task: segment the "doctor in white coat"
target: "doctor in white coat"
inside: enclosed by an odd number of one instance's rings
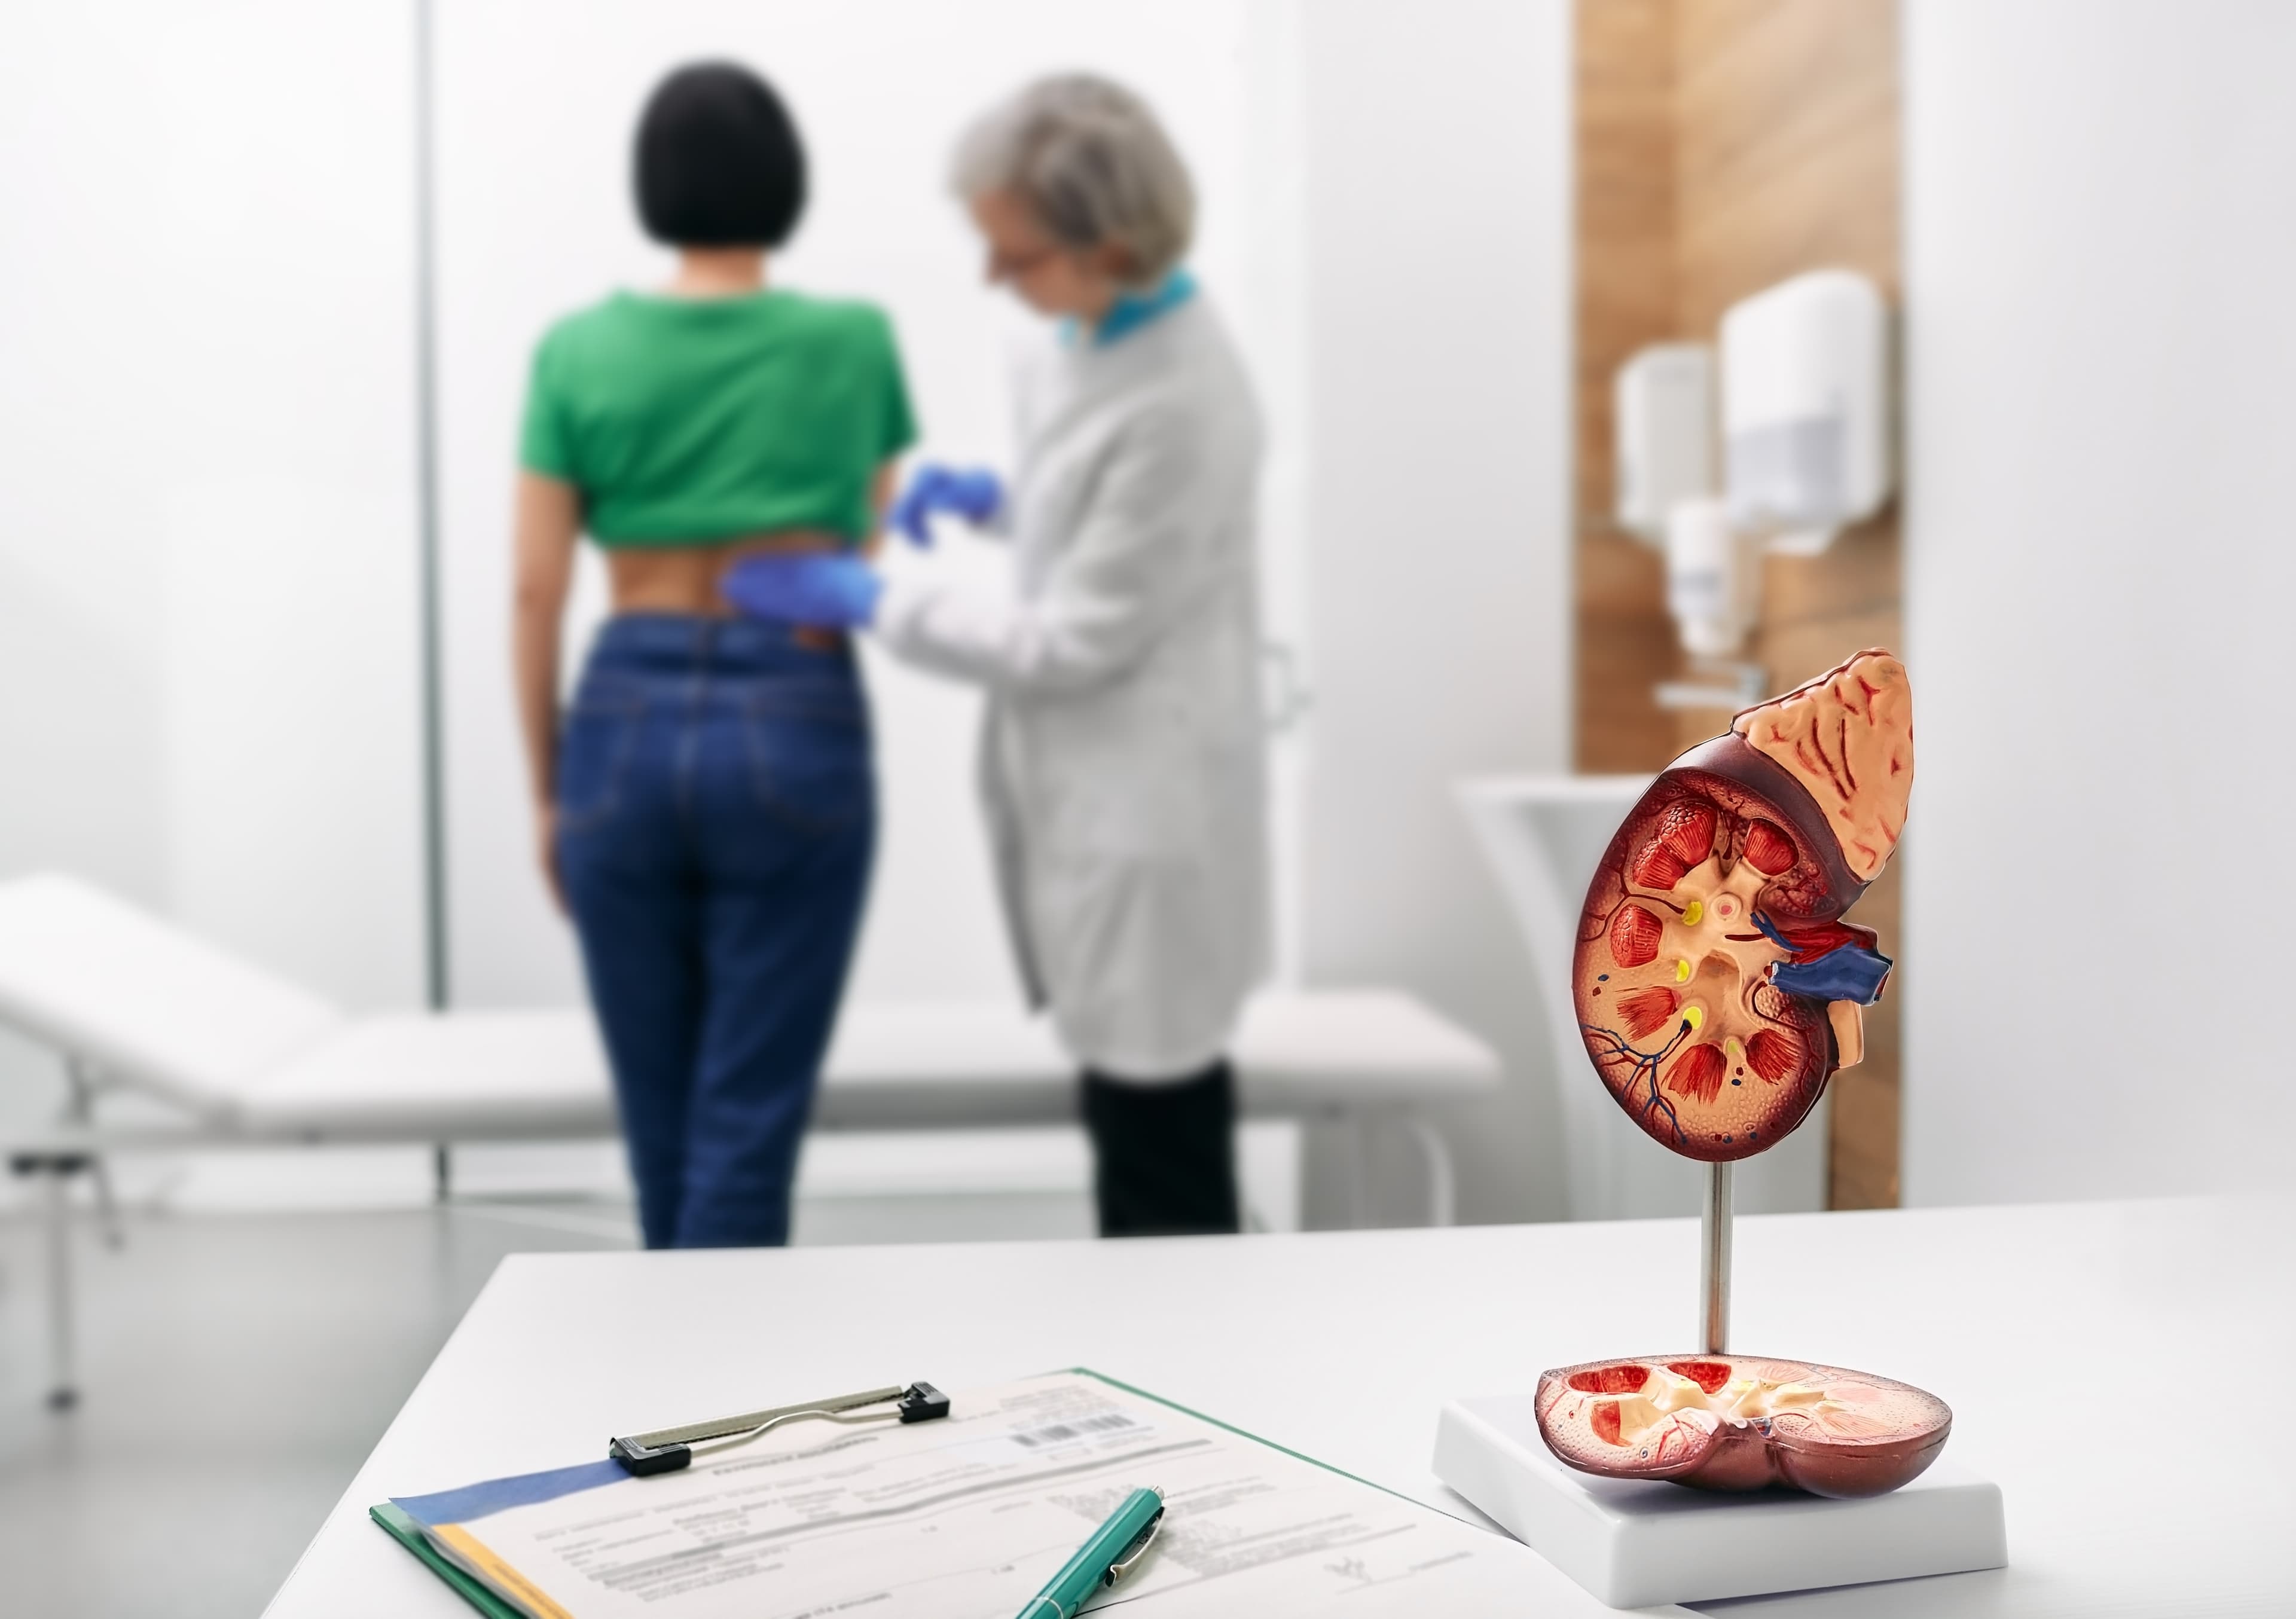
[[[1103,1235],[1234,1231],[1241,1222],[1234,1157],[1234,1082],[1224,1056],[1245,996],[1267,970],[1269,885],[1254,529],[1262,430],[1247,378],[1227,332],[1181,262],[1193,225],[1193,188],[1178,155],[1144,102],[1109,81],[1073,75],[1035,83],[982,119],[961,143],[955,183],[986,243],[988,274],[1053,323],[1018,377],[1019,454],[1008,488],[991,473],[923,467],[894,507],[893,524],[922,541],[932,514],[945,511],[1011,537],[1013,565],[1005,588],[985,591],[927,565],[874,567],[857,556],[762,557],[735,571],[726,593],[743,611],[794,622],[871,627],[896,657],[988,691],[980,777],[1009,930],[1026,985],[1080,1067]]]

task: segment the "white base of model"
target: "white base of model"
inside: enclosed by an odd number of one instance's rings
[[[1604,1602],[1620,1608],[1709,1600],[2003,1566],[2007,1560],[2001,1491],[1942,1459],[1914,1482],[1890,1494],[1855,1500],[1831,1500],[1781,1491],[1732,1495],[1695,1491],[1669,1484],[1600,1478],[1570,1470],[1552,1456],[1538,1432],[1530,1393],[1453,1400],[1440,1415],[1433,1468],[1441,1480]]]

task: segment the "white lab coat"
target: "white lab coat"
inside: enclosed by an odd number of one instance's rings
[[[1082,1065],[1140,1081],[1184,1078],[1223,1053],[1247,993],[1265,976],[1269,951],[1269,880],[1254,534],[1262,430],[1247,379],[1228,335],[1201,293],[1107,345],[1050,341],[1020,367],[1019,455],[1006,504],[1014,560],[1009,590],[969,589],[943,570],[890,570],[876,618],[883,645],[902,660],[988,688],[980,776],[1008,928],[1032,1005],[1049,1005],[1058,1037]]]

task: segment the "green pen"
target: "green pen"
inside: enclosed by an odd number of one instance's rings
[[[1021,1612],[1017,1619],[1072,1619],[1090,1596],[1104,1586],[1112,1586],[1138,1563],[1158,1532],[1164,1511],[1163,1497],[1156,1488],[1135,1489],[1061,1570]]]

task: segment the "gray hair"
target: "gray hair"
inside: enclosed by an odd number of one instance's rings
[[[1025,204],[1054,241],[1083,249],[1111,242],[1128,255],[1135,283],[1155,283],[1179,261],[1191,242],[1195,212],[1194,187],[1178,152],[1144,101],[1121,86],[1093,75],[1054,76],[1034,82],[976,121],[961,139],[953,165],[952,186],[964,199],[1007,190]]]

